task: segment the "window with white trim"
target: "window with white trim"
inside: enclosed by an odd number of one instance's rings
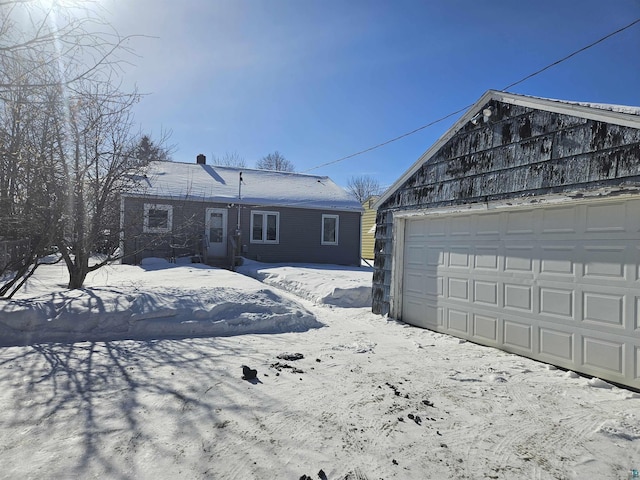
[[[339,215],[322,214],[322,230],[321,245],[338,245],[339,231]]]
[[[279,212],[257,211],[251,211],[251,224],[250,228],[251,232],[251,243],[266,243],[275,244],[279,243]]]
[[[166,233],[172,231],[172,217],[173,209],[172,205],[152,204],[144,204],[143,233]]]

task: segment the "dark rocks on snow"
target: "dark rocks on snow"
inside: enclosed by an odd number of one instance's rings
[[[300,353],[283,353],[279,355],[278,354],[277,358],[283,360],[290,361],[294,361],[299,360],[304,358],[304,355]]]
[[[304,371],[285,363],[276,362],[270,366],[275,369],[279,372],[283,370],[284,369],[288,369],[293,373],[304,373]]]
[[[243,364],[242,368],[243,374],[242,378],[245,380],[251,380],[256,379],[257,375],[257,371],[256,369],[252,369],[249,367]]]
[[[322,469],[318,472],[318,476],[320,480],[327,480],[327,477],[324,471]],[[313,480],[313,477],[312,477],[308,475],[304,474],[298,478],[300,479],[298,480]]]

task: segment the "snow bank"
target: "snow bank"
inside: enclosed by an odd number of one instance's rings
[[[46,265],[39,268],[38,274],[41,284],[32,283],[13,300],[0,301],[0,346],[60,341],[71,342],[86,340],[136,339],[197,336],[221,336],[251,333],[268,333],[301,331],[322,326],[310,312],[301,305],[254,280],[234,273],[201,265],[178,266],[159,259],[145,260],[142,267],[116,265],[97,271],[88,278],[84,289],[71,291],[64,289],[58,279],[64,276],[64,267],[57,265]]]
[[[366,267],[347,267],[332,265],[308,264],[267,264],[245,259],[242,266],[237,268],[238,272],[253,277],[268,285],[276,287],[319,304],[327,304],[345,308],[362,307],[370,307],[372,301],[371,288],[373,269]]]

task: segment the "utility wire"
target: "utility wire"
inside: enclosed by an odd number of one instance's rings
[[[311,168],[300,173],[305,173],[352,158],[394,142],[403,138],[411,135],[419,131],[434,125],[452,116],[467,110],[473,104],[471,104],[462,108],[447,115],[415,129],[411,131],[376,145],[338,159]]]
[[[527,76],[503,88],[504,91],[523,82],[559,64],[584,51],[591,48],[596,45],[621,32],[635,25],[636,24],[640,23],[640,17],[631,23],[607,35],[584,47],[562,58]]]
[[[445,120],[470,108],[474,104],[470,104],[418,128],[378,144],[365,149],[329,162],[324,163],[306,170],[300,173],[306,173],[324,167],[338,163],[382,147],[423,130]],[[632,27],[640,22],[640,17],[629,24],[617,30],[606,35],[586,46],[526,76],[519,80],[504,87],[501,91],[505,91],[565,61],[580,53],[581,53],[610,38]]]

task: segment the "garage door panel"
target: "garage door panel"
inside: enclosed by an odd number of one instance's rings
[[[448,277],[448,283],[447,296],[449,299],[460,300],[465,300],[465,301],[469,299],[469,295],[468,280],[463,278]]]
[[[532,286],[504,283],[504,307],[513,309],[522,310],[528,312],[532,311]]]
[[[574,289],[564,289],[545,287],[540,287],[540,306],[539,310],[541,315],[553,316],[563,318],[568,320],[572,320],[575,314],[574,299]]]
[[[427,293],[426,286],[426,279],[427,275],[425,272],[417,271],[406,272],[405,279],[405,290],[408,295],[417,296],[419,297],[424,295]]]
[[[447,219],[443,218],[428,219],[428,225],[425,230],[428,237],[444,237],[447,233]]]
[[[421,241],[419,240],[425,237],[428,223],[425,219],[415,221],[411,222],[407,225],[406,235],[407,239],[411,239],[412,243]]]
[[[499,252],[497,248],[477,247],[475,252],[473,265],[477,269],[481,269],[492,270],[497,271],[499,264]]]
[[[612,373],[620,376],[624,376],[624,355],[625,345],[621,342],[610,341],[595,337],[584,336],[582,340],[583,344],[583,355],[582,362],[584,366]]]
[[[640,388],[640,200],[625,201],[618,200],[585,202],[569,206],[539,206],[528,208],[406,220],[406,225],[421,221],[425,236],[405,237],[405,257],[401,291],[402,319],[410,323],[496,347],[614,381]]]
[[[546,245],[541,245],[540,274],[571,276],[575,276],[575,262],[574,257],[576,249],[575,245],[570,246]]]
[[[499,286],[497,281],[490,281],[474,280],[474,295],[473,300],[479,303],[496,307],[498,306],[498,292]]]
[[[540,351],[541,355],[551,357],[551,360],[565,361],[574,362],[574,333],[546,327],[541,327],[539,336],[540,340]]]
[[[424,245],[412,244],[405,251],[405,260],[408,266],[414,269],[422,268],[425,264],[426,256],[425,252],[426,248]]]
[[[532,349],[532,325],[531,325],[510,320],[505,320],[503,325],[504,325],[503,339],[504,345],[520,349],[526,350],[530,352]]]
[[[408,322],[415,325],[436,330],[440,330],[443,324],[443,309],[434,304],[431,304],[420,299],[413,299],[409,298],[405,301],[404,310],[404,316],[406,316]]]
[[[623,247],[601,247],[585,246],[584,276],[587,277],[601,277],[614,278],[624,280],[625,276],[625,259],[626,249]]]
[[[583,321],[602,325],[624,327],[625,322],[624,309],[624,298],[623,294],[605,294],[597,292],[584,291],[582,296],[583,300]]]
[[[520,236],[524,234],[529,234],[533,233],[534,217],[534,212],[530,210],[528,211],[511,212],[507,213],[507,224],[506,233],[507,237],[514,235]]]
[[[452,309],[448,309],[447,313],[448,319],[448,328],[460,334],[467,335],[469,334],[469,324],[468,320],[469,314],[468,312],[462,310]]]
[[[490,342],[494,344],[498,342],[498,329],[499,321],[496,316],[492,316],[477,314],[473,314],[473,330],[472,332],[473,336]]]
[[[575,208],[568,207],[564,208],[545,209],[542,213],[542,234],[556,234],[560,233],[569,234],[576,232],[576,227],[579,223],[577,217],[577,211]]]
[[[424,286],[425,288],[425,295],[429,300],[434,299],[443,295],[444,289],[443,283],[445,279],[435,274],[428,273],[426,273],[424,278],[425,282]]]
[[[448,258],[449,258],[448,265],[449,267],[460,268],[469,268],[469,255],[470,247],[460,247],[456,246],[456,247],[451,248]]]
[[[451,236],[467,236],[471,234],[471,216],[467,215],[458,216],[450,221],[450,232]]]
[[[426,253],[426,260],[427,266],[431,267],[435,267],[444,266],[445,262],[445,250],[444,246],[434,246],[428,245]]]
[[[492,235],[496,236],[500,234],[501,228],[501,213],[495,213],[493,214],[484,214],[482,217],[482,221],[478,223],[476,233],[477,235],[482,236]]]
[[[532,246],[527,246],[525,247],[507,247],[505,250],[505,257],[504,268],[506,272],[520,272],[533,273],[533,266],[534,250]]]
[[[624,204],[618,203],[612,203],[614,204],[592,205],[586,205],[586,232],[621,232],[625,230],[626,226],[626,213]]]

